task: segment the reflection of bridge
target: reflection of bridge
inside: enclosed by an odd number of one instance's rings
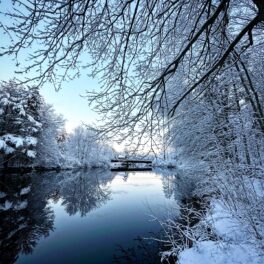
[[[112,159],[111,162],[112,163],[111,170],[114,171],[124,171],[129,170],[133,171],[144,170],[152,170],[152,161],[148,160],[142,160],[116,159]]]

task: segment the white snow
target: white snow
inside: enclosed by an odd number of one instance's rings
[[[214,232],[221,238],[217,241],[197,241],[194,247],[186,249],[179,253],[179,264],[249,264],[260,264],[264,263],[264,256],[260,256],[258,253],[257,248],[253,246],[247,238],[247,234],[237,220],[233,217],[228,212],[219,200],[212,200],[212,214],[206,218],[206,222],[211,224],[214,228]]]
[[[29,187],[22,188],[20,192],[20,195],[24,195],[29,193],[31,189],[30,185]]]
[[[23,139],[20,137],[16,137],[15,139],[15,137],[12,139],[16,141],[14,141],[16,148],[23,146]]]
[[[27,201],[24,201],[20,202],[14,206],[14,209],[17,210],[22,210],[24,209],[28,206],[28,202]]]
[[[245,234],[242,231],[239,227],[240,223],[233,217],[230,214],[224,207],[221,203],[220,201],[216,200],[212,201],[212,215],[207,217],[207,221],[212,225],[214,226],[214,232],[219,236],[227,240],[231,240],[235,241],[242,240]]]
[[[16,146],[16,148],[23,146],[23,138],[21,136],[17,136],[12,134],[7,134],[1,137],[4,141]]]
[[[1,100],[1,104],[6,105],[8,105],[9,104],[9,100],[6,98],[2,98]]]
[[[18,115],[21,116],[25,116],[26,114],[26,113],[23,106],[20,104],[18,104],[14,106],[13,109],[18,111]]]
[[[250,245],[240,245],[234,244],[222,243],[211,241],[202,241],[197,244],[197,246],[186,250],[182,251],[179,256],[179,264],[250,264],[260,264],[264,263],[264,258],[258,256],[256,251],[254,247]]]
[[[4,150],[6,148],[6,144],[4,140],[1,138],[0,139],[0,150]]]
[[[32,116],[28,115],[27,118],[29,121],[33,123],[36,122],[34,118]]]
[[[27,156],[30,158],[35,158],[36,156],[36,151],[31,150],[27,150]]]
[[[126,159],[126,156],[124,155],[118,155],[118,157],[116,158],[121,159]]]
[[[13,203],[8,200],[6,200],[4,204],[5,205],[0,205],[0,210],[4,210],[5,211],[10,209],[11,208],[12,208]]]
[[[25,136],[25,141],[26,141],[28,146],[36,146],[38,141],[37,142],[37,138],[35,137],[27,136],[26,138]]]
[[[32,116],[28,115],[27,118],[27,119],[37,127],[40,128],[42,127],[42,124],[34,119]]]
[[[4,149],[5,154],[11,154],[15,152],[15,149],[6,145],[6,147]]]
[[[21,210],[25,209],[28,205],[28,202],[27,201],[23,201],[16,203],[18,204],[13,204],[11,201],[7,200],[6,200],[4,204],[5,205],[0,205],[0,210],[6,211],[12,208],[12,209],[17,210]]]
[[[10,154],[16,151],[14,149],[23,146],[24,142],[22,137],[10,134],[6,134],[6,135],[0,137],[0,150],[4,151],[5,154]],[[15,146],[15,148],[14,147],[12,146]]]

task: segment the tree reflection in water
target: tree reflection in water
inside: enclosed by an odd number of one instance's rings
[[[0,255],[1,263],[14,263],[18,258],[20,254],[27,254],[31,253],[41,237],[47,237],[53,231],[54,221],[54,212],[50,204],[59,202],[64,208],[69,215],[73,215],[78,214],[83,217],[93,210],[103,205],[111,198],[110,183],[116,175],[110,171],[98,170],[89,170],[87,171],[67,171],[56,173],[52,172],[39,174],[9,175],[0,175]],[[153,241],[137,238],[135,247],[126,249],[119,246],[115,259],[115,263],[159,263],[160,258],[157,254],[160,250],[160,245]],[[186,187],[178,178],[174,173],[162,173],[160,170],[157,175],[162,174],[163,191],[168,199],[172,199],[181,200],[179,194],[186,192],[178,191]],[[123,180],[127,182],[128,174],[123,173]]]
[[[176,257],[172,255],[165,259],[161,263],[161,256],[159,252],[165,251],[170,249],[170,246],[166,247],[166,245],[162,241],[164,237],[164,233],[162,231],[159,233],[155,233],[149,234],[149,239],[139,237],[134,240],[133,246],[125,248],[121,245],[118,246],[115,253],[113,262],[119,264],[159,264],[157,263],[167,264],[176,263]],[[161,178],[164,196],[168,199],[175,201],[175,212],[169,214],[179,218],[180,208],[181,202],[192,192],[193,188],[193,184],[190,184],[190,182],[184,180],[182,172],[178,170],[155,169],[152,173],[162,176]],[[166,216],[168,212],[164,212]],[[178,202],[180,204],[177,206]]]
[[[51,230],[53,230],[54,214],[50,207],[47,206],[46,195],[45,197],[46,192],[41,189],[41,185],[37,187],[32,181],[31,175],[2,175],[0,178],[0,222],[1,231],[0,240],[0,255],[1,263],[13,263],[17,260],[19,253],[27,254],[31,253],[36,245],[40,237],[44,236],[44,237],[48,236]]]
[[[63,178],[59,183],[59,195],[62,200],[62,204],[65,208],[66,212],[70,215],[74,215],[79,212],[81,216],[84,216],[92,210],[100,207],[107,202],[110,198],[111,193],[107,183],[112,180],[111,172],[107,171],[94,170],[86,172],[84,171],[78,171],[75,173],[65,174]]]
[[[191,196],[197,182],[194,181],[195,177],[192,176],[192,172],[185,171],[177,169],[177,170],[156,169],[155,171],[158,175],[162,175],[161,181],[162,179],[163,190],[164,194],[167,199],[173,199],[177,202],[178,202]],[[200,177],[196,171],[197,177],[197,178]]]
[[[120,245],[118,246],[115,254],[114,255],[113,263],[120,264],[159,264],[160,262],[160,256],[158,256],[158,252],[160,251],[160,243],[156,241],[152,240],[146,240],[140,237],[134,239],[135,246],[131,247],[125,248],[124,247]],[[153,234],[150,235],[153,236]]]
[[[161,255],[158,253],[167,249],[166,248],[163,243],[159,241],[162,235],[161,233],[153,233],[149,235],[153,239],[146,239],[139,237],[134,240],[135,244],[133,247],[125,248],[120,245],[118,246],[115,255],[114,253],[113,263],[120,264],[176,264],[176,258],[172,256],[166,259],[161,260]]]
[[[20,175],[16,174],[12,175],[0,175],[0,257],[1,263],[14,263],[18,258],[20,254],[27,254],[32,253],[34,248],[41,237],[47,237],[53,229],[54,221],[54,212],[48,204],[50,199],[54,202],[62,200],[62,204],[69,215],[73,215],[79,212],[81,216],[85,216],[90,211],[103,205],[106,201],[110,199],[110,191],[107,185],[113,178],[110,172],[95,170],[90,171],[65,172],[57,173],[29,174]]]

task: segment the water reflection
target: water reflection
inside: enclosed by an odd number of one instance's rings
[[[52,210],[47,205],[45,193],[41,188],[41,184],[38,188],[32,183],[32,179],[30,175],[1,175],[0,190],[0,220],[1,218],[0,255],[1,263],[14,263],[17,259],[20,252],[27,254],[31,253],[36,245],[39,238],[43,236],[46,237],[53,230],[54,214]]]
[[[119,244],[114,255],[114,263],[121,264],[159,264],[157,263],[167,264],[176,263],[178,257],[173,255],[168,256],[161,261],[161,255],[158,253],[170,250],[171,246],[168,244],[159,241],[164,241],[164,232],[161,231],[159,232],[149,234],[148,239],[140,237],[134,238],[135,244],[131,247],[125,247]],[[188,198],[191,196],[194,189],[194,183],[189,179],[194,179],[182,171],[176,170],[156,169],[154,174],[161,175],[162,187],[164,195],[167,199],[173,199],[178,206],[167,209],[179,209],[174,212],[170,212],[170,217],[181,220],[183,218],[186,220],[187,217],[189,220],[189,215],[186,216],[185,205],[186,207],[186,201],[195,201]],[[181,234],[176,234],[174,240],[180,243],[185,242]],[[187,224],[182,222],[183,226]]]
[[[125,248],[121,245],[118,245],[115,254],[114,253],[113,263],[120,264],[160,264],[161,262],[161,258],[158,253],[160,252],[163,245],[162,243],[156,240],[152,239],[145,239],[141,237],[138,237],[134,239],[135,245],[132,247]],[[152,233],[148,235],[153,238],[155,237],[158,238],[158,234],[154,234]]]
[[[105,177],[104,178],[100,177],[102,172],[95,171],[95,172],[88,176],[81,171],[74,174],[64,175],[64,179],[59,182],[59,194],[62,200],[62,204],[69,215],[74,215],[79,212],[82,217],[92,210],[100,207],[110,199],[110,191],[108,186],[106,186],[107,182],[112,180],[111,173],[105,171],[103,175],[108,174],[109,178]]]
[[[32,253],[41,238],[49,236],[55,229],[54,223],[56,212],[55,204],[64,209],[69,217],[74,215],[83,218],[104,207],[101,213],[105,218],[94,221],[92,219],[83,221],[83,226],[79,228],[82,233],[89,232],[90,237],[94,236],[93,240],[84,242],[82,250],[83,258],[80,262],[87,263],[86,258],[87,249],[85,243],[93,243],[98,240],[97,248],[102,243],[109,249],[104,252],[111,256],[115,255],[115,263],[158,263],[160,259],[158,255],[160,245],[137,238],[134,246],[127,248],[126,243],[131,244],[126,237],[135,234],[141,235],[146,229],[160,228],[148,222],[148,217],[139,210],[147,194],[154,203],[161,201],[180,199],[180,190],[185,188],[176,172],[160,171],[149,173],[114,173],[102,170],[93,170],[91,171],[67,171],[56,173],[52,172],[40,174],[0,175],[0,255],[1,263],[14,263],[20,255]],[[103,259],[104,255],[95,256],[99,259],[93,259],[93,263],[106,263]],[[117,246],[113,236],[117,237],[121,243],[116,252],[113,248]],[[106,234],[113,232],[112,236],[108,236],[109,242],[105,240]],[[109,210],[103,205],[110,204]],[[92,233],[93,228],[100,230]],[[37,263],[34,261],[25,261],[29,263]],[[50,248],[59,243],[51,244]],[[63,231],[67,235],[68,229]],[[78,230],[78,226],[72,226]],[[66,261],[69,256],[65,255]],[[126,228],[121,226],[126,224]]]
[[[17,175],[0,175],[0,255],[1,263],[13,263],[17,260],[19,253],[27,254],[31,253],[41,237],[47,237],[53,229],[54,221],[54,212],[48,204],[50,198],[53,202],[57,202],[61,199],[66,212],[71,216],[79,212],[81,216],[85,216],[90,211],[103,205],[106,201],[110,199],[110,191],[106,184],[113,179],[111,172],[99,171],[94,170],[92,174],[83,171],[58,173],[47,173],[40,175],[31,174]]]
[[[162,182],[163,190],[165,197],[169,199],[172,198],[176,201],[181,201],[186,198],[191,196],[193,191],[195,188],[195,182],[193,182],[195,178],[190,175],[186,171],[178,170],[172,170],[156,169],[156,173],[160,175],[162,175]]]

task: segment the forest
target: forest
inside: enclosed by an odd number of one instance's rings
[[[164,232],[164,237],[153,239],[167,246],[160,251],[161,263],[193,263],[263,263],[264,233],[264,37],[264,2],[260,0],[142,0],[124,0],[120,1],[104,0],[85,1],[73,0],[62,1],[52,0],[16,0],[11,3],[8,10],[0,12],[0,31],[8,40],[8,44],[0,48],[0,57],[10,57],[17,62],[16,75],[13,80],[2,80],[0,87],[0,166],[6,169],[10,167],[75,168],[109,168],[111,159],[117,154],[109,141],[125,142],[132,154],[141,154],[153,161],[153,166],[165,168],[176,165],[175,180],[181,173],[186,197],[181,199],[180,211],[183,219],[170,216],[165,219],[157,219]],[[46,103],[39,91],[48,83],[58,90],[63,90],[64,85],[83,75],[100,79],[100,89],[87,91],[85,98],[100,118],[96,127],[82,124],[71,133],[66,132],[64,117],[56,114],[53,106]],[[19,59],[26,54],[27,60]]]

